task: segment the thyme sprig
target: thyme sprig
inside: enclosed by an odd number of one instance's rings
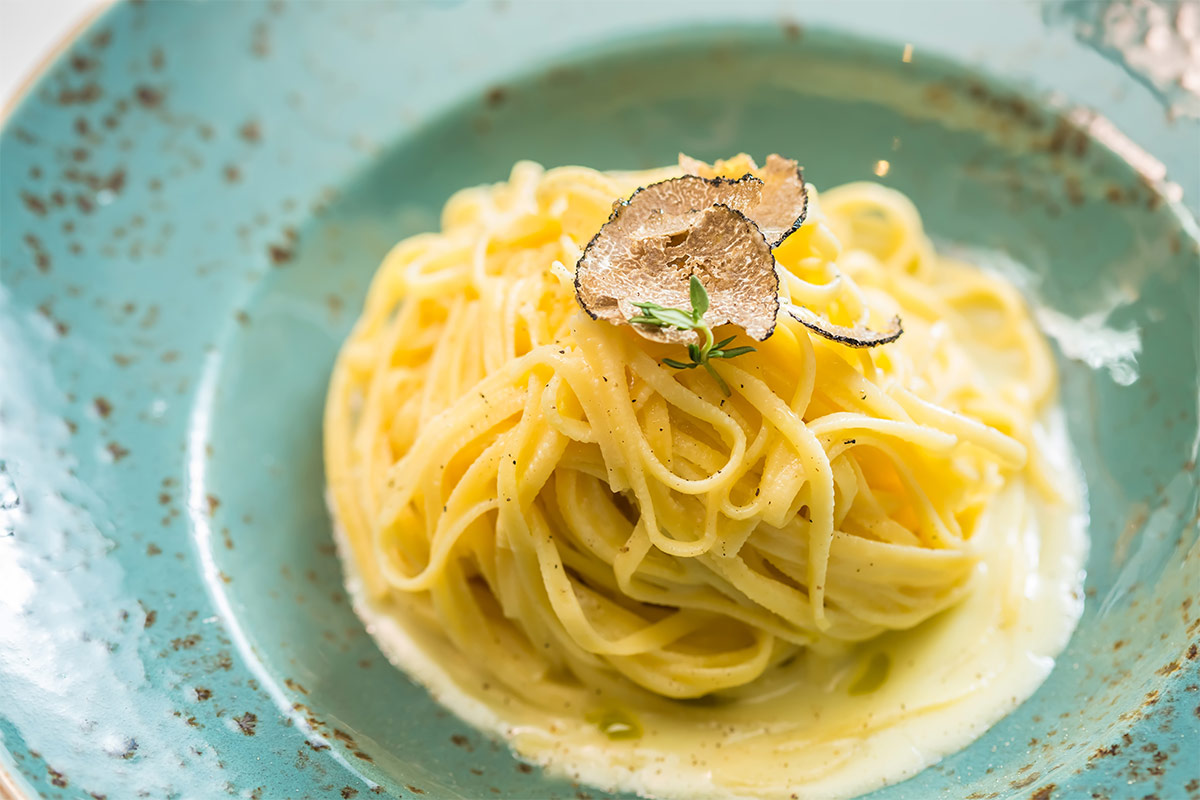
[[[709,298],[706,290],[696,276],[692,274],[689,285],[690,302],[692,307],[690,311],[666,307],[650,302],[632,302],[643,313],[628,320],[632,323],[697,332],[704,338],[701,344],[692,343],[687,345],[690,363],[664,357],[662,363],[677,369],[692,369],[703,366],[718,384],[725,396],[731,395],[729,387],[716,371],[711,363],[712,359],[729,359],[755,351],[754,347],[744,346],[725,349],[736,337],[732,336],[720,342],[715,342],[712,330],[702,319],[709,307]]]

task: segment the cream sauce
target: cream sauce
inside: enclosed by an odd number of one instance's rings
[[[970,592],[960,604],[909,631],[890,633],[856,647],[809,653],[737,692],[737,700],[716,705],[678,703],[653,709],[615,709],[615,716],[641,727],[641,736],[610,739],[597,726],[596,710],[578,706],[551,713],[508,694],[442,636],[433,619],[389,601],[374,602],[365,595],[344,541],[339,542],[355,608],[389,660],[427,687],[434,697],[469,723],[505,738],[519,757],[593,786],[667,798],[796,798],[814,800],[851,797],[905,779],[971,742],[1033,693],[1049,673],[1083,611],[1082,585],[1087,544],[1083,492],[1059,411],[1042,423],[1039,439],[1062,499],[1046,498],[1022,478],[1011,480],[984,514],[971,543],[981,557]]]

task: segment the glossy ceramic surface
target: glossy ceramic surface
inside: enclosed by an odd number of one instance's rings
[[[707,159],[739,151],[795,154],[818,186],[875,177],[912,195],[938,241],[971,248],[1022,283],[1060,344],[1064,403],[1089,487],[1093,542],[1083,623],[1042,690],[965,751],[872,798],[1200,798],[1200,620],[1196,474],[1200,282],[1195,216],[1200,180],[1196,118],[1166,111],[1171,99],[1086,43],[1079,8],[968,4],[740,4],[729,5],[429,4],[130,4],[113,7],[63,53],[6,121],[0,144],[0,766],[30,798],[183,798],[600,797],[602,792],[541,775],[451,717],[383,660],[346,603],[324,509],[319,420],[328,370],[383,252],[400,237],[436,226],[438,208],[456,188],[504,177],[515,159],[639,168],[672,161],[679,150]]]

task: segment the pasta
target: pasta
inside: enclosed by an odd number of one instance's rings
[[[754,352],[715,364],[729,396],[702,370],[677,370],[663,363],[680,345],[646,340],[629,327],[589,319],[575,301],[572,268],[618,198],[681,170],[615,173],[521,162],[505,183],[460,191],[444,209],[441,231],[405,239],[389,253],[372,282],[363,312],[332,370],[325,419],[325,460],[331,507],[364,594],[440,634],[487,681],[527,706],[584,715],[590,707],[670,709],[681,700],[751,697],[761,686],[805,679],[790,666],[807,653],[831,652],[916,626],[961,602],[971,591],[983,550],[975,531],[990,508],[1015,480],[1048,502],[1062,501],[1063,490],[1035,437],[1038,422],[1053,404],[1056,381],[1052,358],[1018,291],[993,275],[935,253],[910,200],[881,184],[855,183],[810,196],[808,220],[775,250],[782,299],[845,326],[885,326],[894,315],[903,318],[904,335],[887,346],[855,350],[821,337],[785,314]],[[730,178],[755,169],[742,155],[713,168]],[[725,325],[718,338],[742,333]]]

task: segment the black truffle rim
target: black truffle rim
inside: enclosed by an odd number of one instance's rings
[[[783,242],[800,228],[806,220],[808,208],[809,200],[806,181],[803,174],[803,167],[797,166],[796,173],[801,185],[801,192],[803,200],[801,207],[800,214],[789,228],[782,233],[776,241],[772,242],[768,242],[772,249],[779,247]]]
[[[900,316],[892,317],[889,331],[879,332],[864,328],[850,328],[832,323],[806,307],[789,304],[786,310],[789,315],[807,328],[827,339],[854,348],[869,348],[894,342],[904,333]]]

